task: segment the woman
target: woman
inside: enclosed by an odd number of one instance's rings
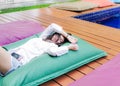
[[[62,27],[54,23],[53,23],[47,27],[40,36],[39,38],[34,38],[30,40],[24,44],[14,49],[7,51],[9,52],[5,51],[1,46],[0,49],[0,74],[1,76],[5,76],[21,66],[27,63],[33,58],[37,56],[40,56],[42,54],[47,53],[52,56],[60,56],[65,54],[68,53],[69,50],[78,50],[77,39],[73,37],[72,36],[67,34],[62,28]],[[67,46],[59,46],[61,45],[67,41],[69,41],[71,44]]]

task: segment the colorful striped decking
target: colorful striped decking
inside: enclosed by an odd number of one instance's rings
[[[70,72],[56,78],[40,85],[41,86],[67,86],[71,83],[78,79],[79,79],[89,73],[96,69],[96,68],[100,66],[111,59],[120,52],[120,30],[105,26],[89,22],[72,18],[71,16],[73,16],[83,13],[81,14],[86,13],[84,12],[73,12],[60,10],[48,8],[43,8],[45,9],[38,9],[25,11],[10,13],[4,14],[0,14],[0,24],[3,24],[9,22],[21,20],[32,20],[38,22],[44,26],[46,27],[51,23],[56,23],[62,26],[63,26],[66,31],[71,33],[87,41],[97,47],[107,52],[108,54],[108,56],[101,58],[88,64],[78,68]],[[94,10],[86,11],[87,12],[89,12],[97,10],[102,10],[100,9],[92,9]]]

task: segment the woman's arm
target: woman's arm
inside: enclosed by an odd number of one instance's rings
[[[62,27],[54,23],[52,23],[52,24],[48,26],[45,30],[45,32],[44,30],[40,37],[43,39],[45,39],[49,36],[56,32],[61,34],[69,40],[69,42],[74,43],[78,42],[77,41],[77,38],[73,37],[74,36],[69,35],[64,31]]]
[[[60,47],[51,47],[47,52],[49,55],[54,56],[60,56],[65,54],[68,53],[69,50],[67,46],[64,46]]]
[[[56,32],[59,33],[63,33],[64,32],[61,26],[58,25],[54,23],[53,23],[47,27],[42,33],[40,36],[42,39],[45,39],[49,36]]]
[[[77,44],[71,44],[67,46],[60,46],[62,47],[55,46],[50,48],[47,52],[49,55],[56,56],[61,56],[69,52],[69,50],[78,50],[78,48],[79,48]]]

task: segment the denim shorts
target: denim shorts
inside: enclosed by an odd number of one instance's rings
[[[21,66],[20,62],[18,60],[11,56],[11,65],[12,67],[4,74],[3,75],[0,71],[0,76],[4,77],[5,76],[12,72]]]

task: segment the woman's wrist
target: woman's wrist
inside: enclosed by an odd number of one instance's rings
[[[69,36],[69,34],[67,34],[66,37],[67,39]]]
[[[68,35],[64,30],[61,34],[65,37],[66,37],[67,39]]]

